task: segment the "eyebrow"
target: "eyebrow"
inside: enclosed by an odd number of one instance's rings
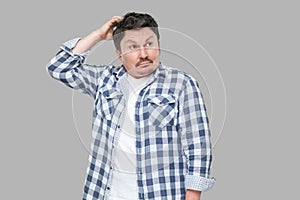
[[[136,43],[136,41],[129,39],[124,42],[126,43]],[[152,35],[153,36],[149,36],[146,40],[146,42],[151,39],[155,37]]]

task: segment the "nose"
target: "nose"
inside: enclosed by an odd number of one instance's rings
[[[148,53],[146,49],[143,47],[142,46],[139,50],[139,57],[142,58],[147,58],[148,57]]]

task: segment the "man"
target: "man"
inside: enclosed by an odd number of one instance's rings
[[[68,86],[91,96],[94,100],[92,140],[91,151],[85,184],[83,199],[122,199],[126,200],[145,199],[200,199],[201,192],[213,186],[214,179],[209,178],[209,174],[212,157],[208,120],[202,96],[196,81],[189,75],[181,71],[164,66],[160,61],[160,47],[158,26],[155,20],[148,14],[130,12],[123,17],[115,16],[98,29],[83,38],[74,39],[63,44],[60,50],[48,65],[48,70],[51,76]],[[99,41],[114,39],[117,55],[122,64],[121,66],[106,65],[98,66],[92,66],[84,63],[85,59],[89,52]]]

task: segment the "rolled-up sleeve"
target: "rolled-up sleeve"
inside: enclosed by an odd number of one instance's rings
[[[188,80],[180,96],[179,101],[179,124],[182,144],[187,161],[187,173],[185,177],[185,185],[186,189],[191,189],[200,191],[204,191],[212,187],[215,182],[215,178],[209,178],[210,174],[210,170],[212,159],[212,147],[210,139],[210,132],[208,118],[206,112],[206,108],[204,103],[203,98],[197,83],[192,77],[188,76]]]
[[[100,75],[104,68],[104,66],[96,66],[85,64],[85,60],[88,55],[89,51],[81,54],[73,54],[72,49],[77,43],[81,38],[76,38],[62,44],[58,52],[50,61],[47,65],[47,69],[51,77],[74,89],[78,90],[83,93],[88,94],[93,97],[95,97],[98,80]]]

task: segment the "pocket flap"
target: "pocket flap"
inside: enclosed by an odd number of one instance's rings
[[[149,96],[148,98],[148,102],[153,103],[159,106],[162,106],[167,105],[172,103],[176,103],[174,102],[176,101],[174,96],[172,95],[162,95],[158,96]]]
[[[119,90],[113,89],[109,89],[105,87],[101,88],[100,87],[99,91],[103,96],[104,97],[107,99],[119,98],[123,95],[122,94]]]

